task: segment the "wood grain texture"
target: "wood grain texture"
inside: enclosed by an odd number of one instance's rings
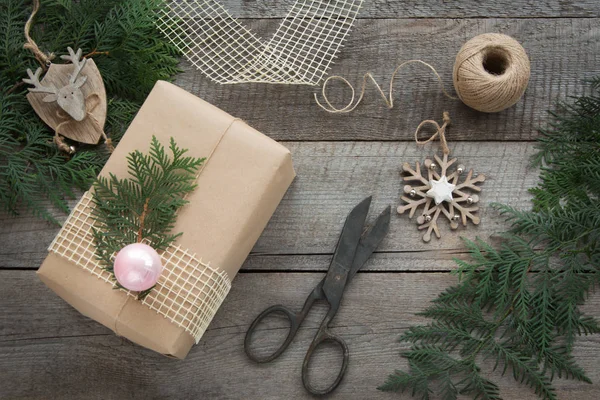
[[[328,255],[332,253],[337,242],[344,219],[353,206],[368,195],[373,195],[371,220],[388,205],[398,206],[403,184],[400,177],[400,168],[403,162],[414,163],[432,155],[437,150],[438,144],[431,144],[421,147],[411,142],[285,142],[286,146],[291,150],[294,164],[298,175],[253,250],[254,255]],[[373,269],[400,270],[413,269],[422,270],[443,268],[447,270],[451,265],[449,258],[463,251],[461,236],[471,239],[488,237],[507,228],[502,219],[489,205],[493,202],[500,202],[522,208],[529,208],[527,189],[535,185],[538,171],[527,166],[535,147],[530,143],[498,142],[483,143],[475,142],[458,142],[451,145],[452,153],[462,164],[488,177],[482,188],[480,207],[481,224],[477,227],[470,225],[451,233],[448,225],[441,223],[442,240],[433,239],[429,244],[423,243],[415,221],[393,212],[390,231],[378,250],[388,254],[381,259],[383,264],[374,264]],[[0,218],[0,268],[37,268],[46,254],[46,250],[59,228],[27,216],[14,218],[5,215]],[[267,267],[260,267],[256,258],[244,268],[294,270],[297,262],[279,264],[260,257]],[[430,252],[424,261],[421,252],[443,250],[448,262],[441,267],[434,264],[435,254]],[[417,267],[408,267],[397,258],[416,257]],[[327,268],[328,263],[311,263],[300,270]],[[428,269],[425,260],[432,262]]]
[[[531,79],[524,98],[511,108],[497,114],[485,114],[474,111],[457,100],[450,100],[441,93],[435,77],[427,68],[411,65],[398,75],[395,86],[395,108],[389,111],[373,87],[369,88],[362,104],[352,114],[336,115],[327,114],[316,105],[313,94],[320,91],[320,87],[257,84],[219,85],[209,80],[188,63],[181,64],[185,71],[177,78],[176,83],[207,101],[246,121],[253,127],[277,140],[412,140],[416,126],[424,119],[442,119],[442,111],[449,111],[453,121],[449,140],[531,140],[538,136],[537,129],[547,123],[547,109],[553,109],[556,102],[585,91],[584,79],[600,74],[600,19],[562,19],[390,19],[358,21],[330,71],[330,75],[342,75],[355,85],[359,85],[365,72],[371,71],[387,92],[392,71],[401,62],[412,59],[421,59],[433,65],[443,77],[448,91],[452,85],[452,68],[457,52],[467,40],[481,33],[498,32],[513,36],[522,43],[531,60]],[[271,20],[246,21],[251,29],[266,38],[277,28],[277,21]],[[339,107],[349,101],[349,90],[341,84],[332,84],[331,97]]]
[[[102,136],[107,112],[107,102],[105,88],[102,78],[94,60],[88,59],[80,75],[87,78],[81,89],[84,98],[86,115],[82,121],[76,121],[56,102],[43,102],[48,93],[36,93],[32,92],[27,95],[28,100],[40,118],[55,131],[58,129],[59,134],[75,141],[87,144],[97,144]],[[74,68],[73,64],[56,64],[52,63],[41,82],[47,86],[52,85],[60,90],[69,84],[69,80]]]
[[[32,271],[3,271],[0,283],[0,368],[0,398],[44,399],[51,393],[53,398],[67,399],[178,398],[227,399],[308,399],[300,380],[301,361],[325,311],[325,306],[312,311],[289,350],[273,363],[262,365],[252,364],[244,354],[242,344],[246,329],[257,314],[269,305],[280,303],[299,308],[308,291],[324,276],[319,273],[301,273],[241,274],[235,280],[231,292],[204,337],[184,361],[168,359],[115,336],[107,329],[81,315],[42,285]],[[394,369],[407,367],[399,353],[407,347],[396,339],[409,326],[426,321],[413,314],[423,308],[443,288],[455,282],[455,278],[445,273],[409,274],[359,274],[345,294],[342,306],[332,325],[332,330],[344,338],[350,347],[350,363],[346,377],[332,398],[341,399],[410,399],[407,394],[402,396],[380,393],[375,389]],[[574,355],[595,383],[600,381],[597,359],[600,355],[600,337],[590,336],[578,339]],[[592,400],[600,397],[600,386],[556,379],[555,384],[560,399]],[[283,331],[280,321],[274,319],[265,324],[255,338],[257,348],[273,348]],[[319,353],[313,363],[316,383],[333,373],[339,355],[333,351]],[[505,399],[535,399],[530,390],[514,382],[510,375],[499,379]],[[600,305],[600,296],[593,296],[585,307],[598,311]]]
[[[47,289],[34,274],[58,228],[27,215],[12,217],[0,214],[0,399],[188,399],[310,399],[302,387],[300,372],[303,357],[325,311],[323,306],[312,312],[286,354],[269,365],[253,365],[243,353],[243,338],[250,323],[265,307],[278,303],[298,308],[311,288],[323,277],[347,212],[367,195],[374,194],[373,216],[389,204],[397,207],[402,185],[399,174],[402,161],[414,162],[432,154],[437,147],[418,148],[411,140],[415,128],[423,119],[441,119],[442,111],[449,111],[453,120],[448,138],[454,155],[467,166],[487,175],[482,194],[482,224],[423,243],[413,220],[393,214],[390,233],[346,293],[332,330],[343,337],[350,347],[350,365],[345,379],[331,399],[412,399],[409,395],[386,394],[375,389],[394,369],[407,367],[399,353],[408,347],[396,340],[407,327],[425,321],[414,315],[447,286],[455,283],[453,259],[467,256],[458,236],[492,238],[507,227],[488,205],[496,201],[528,209],[528,188],[535,185],[538,173],[528,165],[538,127],[543,126],[555,102],[584,92],[583,79],[600,74],[600,3],[596,0],[500,0],[494,1],[366,0],[357,22],[330,73],[347,77],[354,85],[370,70],[386,89],[394,66],[409,59],[421,59],[436,66],[450,90],[452,65],[459,48],[470,38],[483,32],[504,32],[522,42],[532,62],[532,77],[525,97],[514,107],[498,114],[482,114],[443,97],[430,73],[415,66],[398,75],[394,110],[387,110],[373,88],[368,89],[364,103],[351,115],[330,115],[319,109],[312,98],[317,87],[245,84],[224,87],[211,82],[185,62],[176,83],[290,147],[298,176],[233,284],[231,292],[204,337],[184,361],[168,359],[114,335],[109,329],[83,316]],[[595,384],[556,380],[557,396],[562,400],[595,400],[600,398],[600,337],[591,336],[578,339],[574,355]],[[220,0],[225,7],[260,36],[269,38],[295,0]],[[339,358],[335,351],[318,352],[314,367],[319,383],[333,377]],[[508,376],[499,379],[504,399],[537,399],[531,391]],[[264,329],[275,336],[259,336],[256,345],[262,349],[272,348],[285,333],[279,320],[270,320]],[[600,295],[590,297],[584,309],[598,317]],[[340,105],[348,93],[341,85],[333,85],[331,96]]]
[[[480,1],[476,0],[446,1],[434,0],[411,0],[403,1],[365,0],[358,18],[368,19],[379,18],[471,18],[508,17],[512,18],[571,17],[597,17],[600,13],[600,4],[595,0],[517,0]],[[286,16],[295,0],[265,0],[249,1],[223,0],[219,2],[234,16],[240,18],[282,18]]]

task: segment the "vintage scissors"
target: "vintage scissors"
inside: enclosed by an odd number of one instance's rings
[[[302,368],[302,378],[303,384],[307,391],[314,395],[324,395],[333,391],[340,383],[347,369],[349,354],[348,346],[342,338],[330,332],[329,325],[339,309],[344,290],[357,272],[366,262],[388,232],[390,221],[390,210],[389,206],[380,214],[372,227],[368,230],[364,231],[366,219],[372,198],[368,197],[356,206],[347,217],[327,274],[323,279],[312,291],[306,300],[302,309],[296,313],[288,308],[281,305],[275,305],[268,308],[258,315],[249,328],[246,334],[244,344],[245,351],[249,358],[258,363],[270,362],[278,357],[287,349],[316,300],[325,300],[329,305],[329,309],[307,351]],[[316,348],[322,343],[327,341],[335,343],[341,348],[343,356],[341,369],[336,379],[330,386],[323,390],[317,389],[310,384],[308,377],[309,361]],[[254,332],[261,321],[269,315],[276,312],[283,313],[290,321],[290,329],[287,337],[280,347],[272,354],[262,357],[253,353],[250,347]]]

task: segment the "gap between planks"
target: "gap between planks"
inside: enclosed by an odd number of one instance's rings
[[[452,91],[452,68],[457,52],[467,40],[481,33],[500,32],[513,36],[522,43],[531,60],[531,78],[524,98],[514,106],[500,113],[488,114],[476,112],[458,101],[447,99],[440,91],[437,81],[430,71],[416,65],[410,66],[399,73],[396,84],[394,109],[388,109],[373,87],[369,86],[362,104],[352,114],[332,115],[320,109],[314,101],[313,94],[320,91],[320,87],[257,84],[217,85],[206,78],[187,62],[182,62],[183,73],[176,78],[176,84],[216,106],[248,122],[251,126],[277,140],[312,141],[337,141],[354,140],[379,141],[412,140],[416,126],[425,119],[441,119],[442,111],[449,111],[453,122],[449,132],[449,141],[474,141],[529,141],[538,137],[538,129],[546,126],[548,118],[547,110],[555,108],[558,101],[567,100],[571,96],[585,93],[590,88],[583,80],[600,74],[600,18],[580,19],[484,19],[387,19],[358,21],[328,74],[345,76],[354,86],[360,86],[364,72],[371,72],[387,92],[391,72],[400,62],[412,59],[422,59],[435,67],[443,78],[447,90]],[[253,20],[247,25],[261,37],[268,37],[278,26],[277,20]],[[330,98],[338,107],[349,101],[349,89],[339,83],[331,85]]]
[[[374,195],[369,222],[388,205],[398,206],[403,184],[400,177],[400,167],[404,161],[414,164],[436,151],[437,145],[428,145],[423,148],[409,142],[285,142],[292,153],[295,167],[298,175],[262,234],[243,268],[247,270],[325,270],[338,240],[342,225],[349,211],[368,195]],[[464,165],[488,176],[481,194],[481,224],[477,227],[470,225],[453,232],[445,225],[441,225],[442,240],[434,239],[429,243],[423,243],[415,221],[404,215],[392,215],[390,231],[366,266],[365,270],[450,270],[454,268],[453,258],[466,256],[461,235],[473,241],[476,237],[495,240],[495,233],[504,231],[508,227],[499,215],[488,206],[492,202],[498,202],[524,209],[530,208],[528,188],[536,185],[538,172],[528,166],[529,158],[535,151],[533,143],[508,142],[500,143],[457,142],[451,144],[453,152]],[[0,268],[36,269],[45,256],[47,247],[57,232],[58,228],[30,217],[13,218],[0,216]]]
[[[576,0],[572,1],[550,0],[531,1],[521,0],[500,0],[491,2],[472,0],[442,1],[431,1],[411,0],[405,1],[365,0],[358,16],[359,19],[401,18],[419,19],[424,18],[435,18],[439,19],[452,18],[458,19],[515,18],[533,19],[546,18],[578,18],[595,17],[600,15],[600,4],[595,0]],[[278,1],[274,0],[264,0],[248,2],[242,2],[235,0],[223,0],[219,3],[235,17],[241,19],[274,18],[284,18],[294,2],[293,0]]]
[[[173,360],[144,349],[112,334],[108,329],[78,313],[43,285],[32,271],[2,273],[4,278],[0,282],[0,303],[4,312],[0,313],[0,369],[4,378],[0,390],[0,398],[44,398],[50,392],[57,398],[141,398],[156,397],[228,399],[243,393],[246,399],[310,398],[303,391],[300,376],[301,361],[327,308],[320,307],[311,312],[289,349],[275,362],[263,365],[252,364],[243,353],[243,340],[247,328],[256,315],[268,306],[280,303],[295,309],[300,307],[310,289],[322,279],[322,274],[244,274],[237,277],[228,296],[199,345],[194,347],[185,361]],[[446,273],[432,274],[365,274],[357,276],[344,295],[343,303],[330,329],[348,342],[351,357],[347,377],[331,398],[348,399],[391,399],[398,396],[379,393],[375,388],[396,368],[406,368],[406,360],[398,355],[408,347],[396,340],[407,327],[428,321],[414,314],[423,309],[441,291],[457,279]],[[574,356],[595,383],[590,385],[575,381],[558,379],[553,382],[561,399],[595,400],[600,397],[600,371],[597,367],[600,344],[599,335],[578,337]],[[535,399],[535,395],[524,386],[517,384],[509,375],[499,379],[503,397],[509,399]],[[325,376],[338,360],[338,353],[326,352],[320,354],[314,365],[317,376]],[[600,304],[600,296],[591,296],[584,309],[597,314]],[[257,344],[264,348],[273,346],[280,336],[264,335]],[[274,334],[282,330],[277,320],[269,320],[261,329]],[[484,372],[494,363],[484,362]],[[490,374],[496,379],[499,374]]]

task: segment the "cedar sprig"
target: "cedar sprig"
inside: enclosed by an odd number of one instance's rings
[[[143,242],[151,246],[158,251],[167,249],[183,232],[172,233],[177,217],[177,210],[188,203],[185,196],[196,189],[196,176],[205,159],[186,156],[188,150],[178,147],[174,139],[170,139],[170,155],[165,151],[165,147],[153,135],[148,155],[136,150],[127,156],[129,178],[120,179],[111,172],[108,177],[100,176],[94,183],[92,192],[94,205],[93,216],[96,222],[93,233],[97,256],[105,270],[114,275],[113,264],[114,257],[120,249],[129,244]],[[139,293],[140,298],[144,297],[147,293]]]
[[[501,244],[495,247],[481,240],[464,241],[471,257],[468,261],[456,260],[459,282],[442,293],[419,315],[433,319],[430,323],[409,328],[399,339],[411,346],[403,355],[408,361],[408,371],[395,371],[379,389],[386,391],[409,391],[413,397],[425,399],[435,396],[451,400],[463,395],[476,399],[500,399],[500,391],[493,381],[491,370],[503,375],[510,372],[517,381],[530,387],[542,399],[553,400],[558,397],[551,382],[558,377],[592,383],[573,357],[572,352],[577,336],[600,333],[600,326],[597,319],[584,313],[580,308],[600,281],[600,96],[594,91],[592,95],[580,97],[570,104],[561,104],[552,115],[549,127],[541,131],[534,163],[540,166],[540,182],[533,190],[533,210],[525,211],[504,205],[494,205],[511,225],[511,229],[500,236]],[[600,78],[590,81],[593,90],[600,88]]]
[[[42,51],[56,54],[54,62],[59,62],[67,47],[82,48],[84,56],[95,60],[105,83],[108,103],[107,118],[104,129],[116,145],[157,79],[171,80],[177,69],[179,51],[159,32],[156,23],[167,5],[161,0],[42,0],[40,10],[35,18],[31,35]],[[24,25],[31,12],[32,1],[28,0],[0,0],[0,41],[3,45],[0,54],[0,209],[14,215],[26,211],[58,224],[56,210],[63,214],[68,212],[67,198],[76,198],[79,192],[74,189],[87,190],[110,154],[101,146],[77,145],[77,153],[70,158],[60,153],[52,142],[54,132],[39,119],[25,98],[28,92],[22,81],[28,68],[35,70],[39,65],[29,50],[24,48]]]

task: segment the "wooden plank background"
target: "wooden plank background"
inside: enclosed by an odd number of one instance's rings
[[[358,86],[365,72],[371,71],[387,92],[391,75],[397,65],[411,59],[421,59],[433,65],[444,79],[448,90],[452,87],[452,67],[457,53],[468,39],[484,32],[499,32],[511,35],[523,44],[531,60],[532,73],[529,87],[522,102],[498,114],[485,114],[474,111],[456,100],[447,99],[440,90],[434,75],[425,67],[414,65],[408,67],[396,77],[394,110],[388,109],[373,87],[369,87],[362,105],[353,114],[329,115],[316,106],[313,94],[321,91],[319,87],[251,84],[217,86],[185,64],[186,71],[176,82],[213,104],[245,120],[253,127],[278,140],[326,141],[373,140],[391,141],[412,139],[415,127],[422,119],[440,118],[443,111],[449,111],[454,121],[449,140],[487,141],[530,141],[536,137],[538,128],[544,125],[548,110],[557,102],[584,90],[583,80],[599,74],[600,26],[597,18],[551,18],[529,19],[500,18],[470,19],[427,18],[423,19],[359,19],[330,73],[343,76]],[[280,21],[260,19],[247,21],[247,25],[259,34],[267,36],[274,32]],[[331,98],[340,106],[349,102],[349,91],[341,84],[332,84]]]
[[[109,330],[77,313],[36,279],[35,272],[58,229],[25,214],[17,217],[0,216],[0,399],[95,399],[150,398],[255,399],[308,398],[299,379],[302,358],[325,310],[312,312],[289,351],[269,365],[254,365],[244,356],[242,344],[247,326],[262,309],[277,302],[298,307],[326,270],[345,215],[359,200],[372,193],[376,212],[391,203],[396,208],[402,187],[398,172],[403,161],[414,163],[435,152],[435,146],[418,147],[411,141],[415,126],[423,119],[440,119],[442,111],[449,110],[454,121],[448,137],[454,154],[463,164],[489,177],[482,188],[482,224],[452,233],[442,225],[443,238],[424,245],[413,221],[394,214],[388,236],[348,290],[332,329],[347,340],[352,357],[346,378],[332,397],[342,399],[411,398],[375,391],[390,371],[407,366],[398,353],[407,347],[396,339],[410,325],[424,321],[414,315],[447,286],[455,282],[453,258],[466,258],[460,237],[491,239],[507,227],[489,205],[496,201],[522,208],[529,208],[527,189],[535,184],[538,172],[528,164],[538,128],[545,126],[546,111],[557,102],[584,91],[583,79],[600,74],[600,2],[594,0],[402,1],[366,0],[361,15],[331,71],[357,84],[365,71],[372,71],[380,83],[387,87],[392,70],[402,61],[419,58],[436,66],[449,89],[454,56],[465,41],[482,32],[503,32],[520,40],[532,60],[532,78],[525,98],[514,107],[499,114],[480,114],[442,96],[430,72],[415,66],[400,74],[396,87],[396,108],[389,111],[371,88],[361,106],[351,115],[329,115],[317,107],[312,96],[319,88],[302,86],[273,86],[252,84],[221,86],[211,83],[184,61],[177,84],[238,117],[291,149],[298,176],[233,284],[233,289],[205,336],[185,361],[169,360],[113,335]],[[600,338],[591,335],[578,340],[575,354],[595,385],[557,379],[556,385],[560,399],[600,399]],[[293,0],[224,1],[223,5],[260,35],[271,35]],[[325,382],[339,362],[336,352],[329,348],[315,359],[315,378]],[[499,379],[505,399],[534,399],[534,394],[508,377]],[[258,346],[271,348],[284,331],[275,319],[265,327],[280,335],[258,342]],[[342,104],[348,93],[335,84],[331,95]],[[592,297],[585,308],[598,316],[600,298]]]

